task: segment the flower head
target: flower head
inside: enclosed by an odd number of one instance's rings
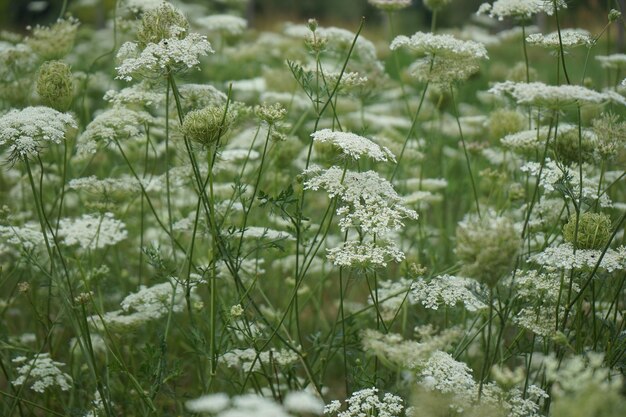
[[[39,106],[37,107],[30,107],[20,110],[12,110],[0,118],[0,146],[8,144],[9,158],[12,160],[30,157],[37,155],[41,149],[50,143],[60,144],[65,137],[68,128],[77,128],[76,123],[72,116],[47,107]]]

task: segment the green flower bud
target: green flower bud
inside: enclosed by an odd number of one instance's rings
[[[608,15],[608,19],[611,23],[616,21],[621,18],[622,13],[615,9],[611,9]]]
[[[269,105],[264,103],[264,104],[255,108],[255,113],[260,119],[264,121],[270,125],[273,125],[277,122],[285,118],[287,112],[285,108],[279,103]]]
[[[456,235],[457,242],[456,251],[457,256],[462,263],[461,275],[473,278],[485,284],[491,288],[495,287],[499,280],[509,273],[521,244],[521,240],[510,219],[497,216],[493,213],[487,212],[481,219],[474,215],[468,216],[458,224]]]
[[[603,249],[608,244],[611,237],[612,227],[612,223],[610,217],[603,213],[597,213],[587,212],[580,215],[580,219],[578,223],[578,233],[576,237],[576,244],[578,249]],[[575,240],[576,224],[576,216],[573,215],[563,229],[563,235],[565,240],[573,244]]]
[[[37,92],[44,104],[57,110],[63,112],[67,111],[71,104],[73,97],[73,83],[72,74],[69,66],[61,61],[47,61],[41,67],[37,81]]]
[[[189,28],[189,22],[182,13],[169,3],[163,2],[159,7],[148,11],[144,14],[139,28],[137,34],[137,38],[143,47],[150,43],[159,43],[162,39],[176,38],[183,39]]]
[[[216,142],[220,136],[225,133],[234,121],[235,117],[232,111],[225,113],[225,106],[210,106],[202,109],[189,112],[184,118],[182,126],[182,131],[188,138],[205,146],[209,146]]]
[[[567,164],[577,164],[580,158],[583,162],[589,162],[593,160],[594,145],[591,141],[589,136],[583,132],[582,140],[580,141],[582,146],[582,153],[579,152],[579,134],[577,129],[571,129],[558,135],[554,144],[554,150],[557,154],[557,158]]]

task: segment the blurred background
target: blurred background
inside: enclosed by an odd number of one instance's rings
[[[263,29],[272,28],[283,21],[302,21],[312,17],[316,18],[324,25],[340,25],[349,28],[358,24],[360,17],[365,16],[369,30],[385,24],[386,18],[366,0],[179,0],[178,3],[200,4],[211,10],[221,13],[231,11],[246,17],[252,28]],[[81,20],[84,24],[103,25],[116,4],[116,0],[0,0],[0,27],[4,30],[24,32],[27,25],[46,24],[56,20],[63,8]],[[612,8],[623,10],[626,5],[626,0],[568,0],[568,12],[564,14],[565,26],[583,27],[592,31],[603,27],[607,20],[607,12]],[[471,20],[482,0],[454,0],[438,18],[438,27],[458,27]],[[424,7],[421,0],[414,0],[411,8],[402,11],[399,15],[397,23],[399,28],[410,32],[429,27],[431,15]],[[543,22],[536,22],[541,26]]]

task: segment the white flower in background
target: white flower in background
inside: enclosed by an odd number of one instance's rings
[[[405,259],[405,254],[396,246],[394,242],[378,240],[375,242],[348,241],[335,248],[327,249],[327,259],[334,265],[340,267],[382,268],[386,267],[389,262],[400,262]]]
[[[412,5],[412,0],[368,0],[368,3],[377,8],[381,10],[388,11],[394,11],[403,9],[408,7]]]
[[[226,393],[217,393],[213,394],[204,395],[200,397],[186,402],[185,405],[188,411],[195,413],[210,413],[215,414],[225,409],[230,403],[230,399]]]
[[[44,237],[41,231],[41,226],[37,223],[33,222],[29,222],[21,226],[0,225],[0,237],[2,238],[3,242],[22,247],[28,251],[44,244]]]
[[[626,246],[621,246],[616,249],[608,248],[601,260],[602,250],[588,249],[579,249],[575,251],[571,243],[564,243],[557,246],[550,246],[543,251],[532,256],[528,261],[542,266],[550,271],[561,270],[570,270],[593,269],[600,260],[599,267],[609,272],[626,270]]]
[[[286,394],[283,405],[289,411],[299,414],[309,414],[322,415],[324,411],[324,403],[319,397],[308,391],[291,391]]]
[[[329,143],[340,149],[345,156],[358,160],[363,156],[367,156],[375,161],[384,162],[391,160],[395,162],[395,157],[391,151],[386,147],[380,146],[369,139],[349,132],[332,131],[331,129],[322,129],[311,134],[314,142],[321,143]]]
[[[455,307],[458,303],[462,303],[468,311],[473,312],[487,308],[486,304],[476,295],[481,292],[480,286],[478,282],[469,278],[459,277],[445,274],[435,277],[427,281],[423,278],[420,278],[413,283],[411,287],[411,295],[412,299],[421,304],[426,308],[436,310],[442,305],[450,307]]]
[[[564,29],[559,32],[553,32],[547,35],[540,34],[538,33],[527,36],[526,40],[529,44],[541,46],[547,48],[557,49],[562,44],[564,48],[580,46],[584,45],[589,46],[593,43],[593,39],[588,31],[583,29]]]
[[[95,215],[85,214],[79,218],[75,219],[60,219],[60,226],[58,234],[64,244],[69,246],[78,245],[83,249],[100,249],[114,245],[127,238],[127,232],[124,223],[116,219],[112,213],[105,213],[102,215]]]
[[[48,107],[40,106],[36,107],[28,107],[20,110],[14,109],[0,117],[0,146],[7,145],[11,160],[33,157],[39,154],[40,150],[51,144],[60,144],[64,139],[68,129],[77,127],[75,120],[70,114],[62,113]]]
[[[134,138],[144,133],[144,124],[153,120],[152,116],[147,112],[134,110],[124,107],[116,106],[98,114],[87,126],[85,130],[79,137],[77,143],[78,155],[87,156],[96,153],[99,146],[107,146],[112,142],[116,140],[125,140]]]
[[[460,59],[465,58],[488,59],[487,49],[483,45],[477,42],[460,40],[451,35],[446,34],[442,35],[438,35],[430,33],[418,32],[410,37],[402,35],[395,37],[389,46],[392,51],[401,48],[405,48],[417,54],[423,55],[434,56],[442,58],[451,58]]]
[[[16,371],[19,376],[12,382],[15,386],[20,386],[28,382],[31,383],[30,387],[34,392],[43,393],[49,388],[58,387],[63,391],[69,391],[72,387],[73,382],[72,377],[59,369],[66,364],[54,361],[50,358],[50,353],[42,353],[29,360],[23,356],[13,359],[13,363],[20,364]]]
[[[213,15],[202,17],[195,20],[195,23],[209,32],[217,32],[223,35],[236,36],[243,34],[247,27],[247,20],[237,16],[225,14],[216,14]]]
[[[342,404],[338,401],[334,401],[326,405],[324,414],[329,415],[334,415],[337,417],[360,417],[367,416],[390,417],[397,417],[401,415],[404,408],[403,401],[400,397],[390,393],[385,393],[382,398],[379,395],[379,390],[376,388],[367,388],[355,392],[345,401],[346,411],[340,411]]]
[[[545,84],[541,82],[519,83],[508,81],[504,82],[496,83],[493,87],[489,89],[490,93],[502,96],[511,96],[519,104],[551,108],[558,108],[565,105],[574,104],[584,105],[589,104],[599,104],[612,101],[622,105],[626,105],[626,99],[618,94],[608,94],[595,91],[582,86],[574,85],[564,85],[554,86]]]
[[[608,69],[619,70],[626,67],[626,54],[618,53],[619,54],[603,55],[598,55],[594,57],[600,64],[602,68]]]
[[[139,51],[139,45],[135,42],[127,42],[120,47],[116,58],[121,62],[116,69],[118,74],[116,78],[129,81],[138,75],[143,76],[152,76],[165,75],[169,71],[176,72],[196,67],[200,62],[198,58],[214,52],[205,36],[195,33],[191,33],[182,39],[175,37],[162,40],[158,43],[149,43],[143,50]]]
[[[545,13],[549,15],[553,14],[555,10],[553,0],[496,0],[493,4],[483,3],[479,8],[477,14],[487,14],[491,17],[500,20],[507,18],[514,18],[528,20],[534,15],[540,13]],[[559,9],[568,7],[565,0],[557,0],[556,7]]]

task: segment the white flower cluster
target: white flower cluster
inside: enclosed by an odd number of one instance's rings
[[[13,363],[21,364],[16,370],[19,376],[11,383],[19,387],[28,381],[32,381],[31,389],[36,392],[43,393],[49,388],[58,387],[63,391],[69,391],[72,387],[73,381],[71,376],[61,371],[59,367],[64,366],[64,363],[53,361],[50,357],[50,353],[42,353],[29,360],[23,356],[13,359]]]
[[[76,122],[71,115],[59,112],[49,107],[39,106],[35,107],[28,107],[20,110],[14,109],[0,117],[0,146],[7,145],[11,160],[36,156],[42,148],[51,143],[60,144],[65,137],[68,128],[77,128]]]
[[[78,245],[83,249],[88,249],[92,250],[104,248],[108,246],[112,246],[126,239],[128,234],[123,222],[116,219],[112,213],[107,212],[102,215],[97,215],[85,214],[79,218],[75,219],[60,219],[60,226],[58,234],[64,244],[69,246]]]
[[[118,178],[108,177],[99,180],[96,176],[90,176],[88,177],[84,177],[72,179],[68,184],[68,189],[84,191],[88,193],[99,195],[103,195],[118,192],[123,193],[140,192],[141,189],[135,178],[130,176],[123,176]]]
[[[390,183],[373,171],[361,172],[345,171],[336,166],[321,172],[321,167],[312,167],[303,173],[312,177],[304,182],[304,190],[325,190],[331,198],[338,198],[340,205],[337,210],[341,230],[345,232],[351,229],[356,229],[362,237],[368,235],[367,239],[345,242],[341,246],[327,250],[328,259],[337,266],[354,266],[365,267],[369,266],[384,267],[391,260],[398,262],[404,259],[404,253],[396,247],[394,242],[386,238],[391,233],[403,228],[403,218],[417,219],[417,213],[403,205],[401,197],[397,194]]]
[[[552,355],[544,359],[546,377],[549,381],[554,383],[552,390],[556,396],[561,396],[569,394],[575,395],[591,387],[597,387],[607,391],[619,391],[622,385],[623,379],[621,375],[613,372],[608,368],[604,366],[604,354],[590,351],[585,354],[585,356],[577,355],[566,358],[561,361],[556,358]]]
[[[377,8],[381,10],[387,11],[391,11],[400,10],[408,7],[412,5],[412,0],[368,0],[368,3]]]
[[[341,204],[336,213],[340,217],[339,224],[343,232],[352,227],[357,228],[366,233],[370,233],[382,237],[393,231],[402,230],[404,218],[416,220],[418,216],[415,211],[406,207],[402,203],[402,199],[396,192],[391,183],[374,171],[358,172],[346,170],[344,176],[344,170],[335,166],[319,173],[319,167],[313,167],[305,172],[305,174],[318,174],[304,182],[304,189],[311,190],[324,189],[331,198],[337,197]]]
[[[346,410],[340,411],[342,406],[341,402],[335,400],[325,406],[324,415],[334,415],[337,417],[358,417],[367,416],[390,417],[399,417],[404,409],[403,401],[400,397],[390,393],[385,393],[381,399],[379,396],[379,390],[376,388],[366,388],[353,393],[350,398],[345,400],[346,406]]]
[[[44,237],[41,232],[41,228],[39,224],[34,222],[30,222],[20,226],[4,225],[0,225],[0,237],[2,238],[3,242],[22,247],[26,250],[31,250],[44,244]]]
[[[230,367],[243,370],[244,372],[257,371],[266,366],[279,366],[286,367],[298,361],[298,356],[295,352],[288,350],[279,350],[273,349],[258,353],[252,348],[234,349],[223,354],[221,358],[229,368]]]
[[[162,40],[158,43],[150,43],[140,52],[137,42],[126,42],[120,48],[117,55],[120,64],[116,69],[118,74],[116,78],[129,81],[138,74],[155,76],[165,74],[169,71],[178,71],[195,67],[200,63],[199,56],[204,56],[214,52],[205,36],[195,33],[191,33],[181,39],[174,37]]]
[[[468,278],[454,276],[445,274],[435,277],[428,281],[421,277],[413,283],[411,287],[411,293],[412,299],[421,304],[426,308],[436,310],[443,305],[450,307],[455,307],[459,302],[463,304],[467,311],[474,312],[488,307],[476,294],[480,292],[480,284],[475,280]]]
[[[401,48],[406,48],[420,55],[436,56],[442,58],[448,58],[461,59],[465,58],[488,59],[487,49],[482,44],[477,42],[460,40],[451,35],[446,34],[440,35],[430,33],[418,32],[410,37],[402,35],[395,37],[389,46],[392,51]]]
[[[96,153],[99,145],[108,146],[109,143],[115,140],[134,138],[142,134],[144,124],[152,120],[152,116],[148,112],[134,110],[124,107],[116,106],[97,115],[87,126],[84,132],[79,136],[77,146],[79,155],[87,156]]]
[[[568,47],[583,46],[581,45],[589,46],[593,43],[593,39],[588,31],[583,29],[564,29],[559,32],[553,32],[547,35],[539,34],[530,34],[525,40],[530,44],[553,49],[560,48],[561,44],[564,48]]]
[[[247,27],[247,20],[237,16],[225,14],[215,14],[208,16],[202,17],[195,20],[196,24],[210,32],[217,32],[223,35],[236,36],[243,34]]]
[[[404,340],[401,335],[392,333],[386,334],[370,329],[366,329],[361,336],[362,344],[365,351],[382,359],[386,363],[391,363],[399,369],[411,369],[421,364],[430,353],[437,349],[433,344],[427,343],[422,343],[412,340]]]
[[[563,243],[557,246],[552,246],[547,248],[542,252],[532,256],[528,261],[542,266],[551,271],[560,270],[570,270],[593,269],[599,261],[603,251],[590,249],[579,249],[575,251],[572,244],[568,243]],[[607,249],[598,267],[609,272],[626,270],[626,246],[621,246],[616,249]]]
[[[565,85],[553,86],[545,84],[541,82],[521,83],[510,81],[504,82],[496,83],[493,87],[489,89],[490,93],[502,96],[507,95],[515,99],[518,104],[522,104],[540,107],[557,108],[566,105],[578,103],[579,105],[592,104],[598,104],[613,101],[626,106],[626,99],[618,94],[610,94],[606,92],[601,93],[582,86],[574,85]]]
[[[626,67],[626,54],[620,54],[602,55],[598,55],[594,57],[600,64],[602,68],[608,69],[619,70]]]
[[[441,351],[435,351],[424,365],[420,375],[422,385],[429,389],[447,393],[456,394],[462,397],[471,398],[476,390],[476,383],[472,376],[472,371],[465,363],[457,361],[448,353]]]
[[[113,330],[118,330],[122,331],[139,326],[147,322],[157,320],[168,314],[170,307],[173,312],[180,312],[184,310],[186,304],[184,290],[182,286],[175,285],[169,282],[152,285],[151,287],[141,286],[138,292],[131,294],[124,298],[120,304],[123,309],[105,313],[103,317],[104,324]],[[103,327],[99,316],[93,316],[88,319],[98,330]],[[192,299],[194,303],[198,303],[198,298],[195,293],[192,293]]]
[[[358,160],[362,156],[366,156],[376,161],[383,162],[391,161],[395,162],[395,157],[391,151],[386,147],[380,146],[371,140],[356,134],[348,132],[333,131],[330,129],[322,129],[311,134],[314,142],[323,143],[328,143],[333,145],[340,149],[345,156]]]
[[[580,178],[578,173],[570,167],[559,166],[556,162],[546,158],[539,184],[544,190],[550,193],[556,192],[560,186],[565,185],[574,190],[579,190],[580,184]],[[582,197],[594,201],[598,200],[601,207],[611,207],[613,204],[608,195],[599,191],[599,178],[594,178],[587,176],[583,176],[582,193]],[[541,164],[536,162],[528,162],[520,167],[521,172],[526,172],[533,176],[538,176],[541,169]],[[566,200],[570,197],[566,195]]]
[[[477,14],[487,14],[491,17],[500,20],[510,17],[520,19],[529,19],[534,15],[540,13],[545,13],[551,16],[554,12],[555,3],[551,0],[496,0],[493,4],[483,3],[479,8]],[[557,0],[556,7],[560,9],[568,7],[565,0]]]
[[[263,417],[293,417],[289,412],[321,415],[323,411],[323,404],[321,400],[313,394],[305,391],[291,391],[286,394],[283,405],[277,403],[271,399],[257,394],[246,394],[230,398],[225,393],[209,394],[186,402],[186,407],[190,412],[197,413],[206,413],[220,417],[246,417],[250,416]]]

